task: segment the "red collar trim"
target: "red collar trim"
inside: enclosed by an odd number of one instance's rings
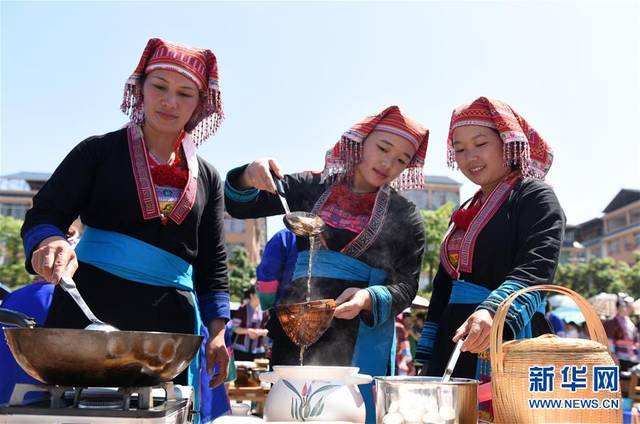
[[[168,217],[161,214],[149,165],[149,154],[144,142],[141,127],[131,122],[127,128],[128,143],[132,168],[142,214],[144,220],[160,218],[164,224],[169,218],[178,225],[182,223],[195,204],[197,187],[198,169],[196,150],[195,146],[188,135],[183,138],[182,145],[187,162],[188,172],[188,177],[181,196]]]
[[[459,279],[461,272],[472,273],[472,264],[475,245],[478,237],[486,225],[493,217],[497,211],[508,198],[511,192],[517,183],[521,178],[518,174],[497,185],[489,195],[486,200],[480,207],[479,211],[471,218],[460,245],[459,257],[457,267],[452,266],[446,251],[446,246],[452,234],[457,228],[461,228],[454,222],[451,223],[445,235],[441,244],[440,260],[443,266],[450,276],[455,279]],[[474,202],[472,200],[464,210],[470,210]],[[478,196],[480,191],[474,197]]]

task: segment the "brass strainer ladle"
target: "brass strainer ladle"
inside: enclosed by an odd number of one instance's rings
[[[297,345],[302,347],[306,347],[314,343],[324,334],[331,324],[336,306],[335,300],[331,299],[321,299],[303,303],[287,304],[280,305],[276,307],[276,314],[287,336]]]
[[[285,226],[295,234],[302,237],[311,237],[316,236],[322,232],[324,228],[324,221],[319,216],[312,213],[296,211],[297,212],[291,212],[286,214],[283,219]]]

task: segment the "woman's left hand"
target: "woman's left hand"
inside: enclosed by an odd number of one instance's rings
[[[209,387],[213,388],[223,383],[228,374],[229,354],[225,346],[224,333],[224,321],[220,319],[215,319],[209,326],[210,332],[210,336],[207,342],[206,347],[207,371],[212,377],[209,384]],[[214,367],[217,367],[217,373],[212,376]]]
[[[478,353],[482,352],[489,348],[491,327],[493,322],[493,314],[483,308],[474,312],[457,330],[453,338],[453,342],[456,343],[462,338],[466,338],[460,350],[464,352]]]
[[[334,318],[345,319],[353,319],[363,310],[371,310],[371,297],[368,291],[354,287],[350,287],[343,291],[341,295],[336,300],[337,306],[334,313]]]

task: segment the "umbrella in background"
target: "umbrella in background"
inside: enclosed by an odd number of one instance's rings
[[[572,298],[566,295],[552,295],[547,300],[548,304],[552,307],[552,313],[566,323],[573,322],[578,325],[580,325],[586,321],[580,309]]]
[[[553,312],[557,317],[561,319],[566,323],[574,322],[575,324],[580,325],[586,321],[581,311],[577,306],[573,307],[565,306],[561,306],[554,309]]]
[[[550,296],[547,300],[548,304],[553,308],[565,307],[570,308],[578,308],[576,303],[567,295],[562,295],[561,294]]]
[[[594,308],[598,316],[603,317],[610,318],[616,315],[616,303],[618,298],[618,294],[604,293],[604,292],[599,294],[588,299],[588,301]]]

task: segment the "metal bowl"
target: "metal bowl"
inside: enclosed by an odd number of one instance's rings
[[[478,406],[477,393],[478,381],[473,379],[453,378],[446,383],[441,383],[442,377],[409,377],[398,376],[394,377],[375,377],[376,385],[376,410],[378,423],[409,422],[459,424],[476,424],[478,419]]]

